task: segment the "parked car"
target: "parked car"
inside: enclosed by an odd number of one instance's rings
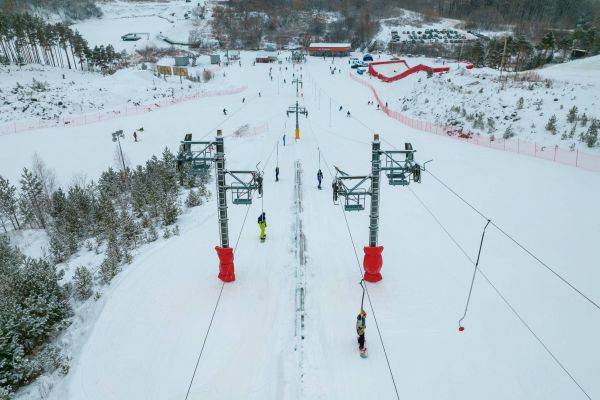
[[[141,39],[141,37],[134,33],[128,33],[120,37],[124,41],[136,41]]]

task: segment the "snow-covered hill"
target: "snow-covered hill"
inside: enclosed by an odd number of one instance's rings
[[[224,284],[217,279],[218,261],[214,247],[220,243],[215,197],[200,206],[184,210],[179,219],[180,235],[145,244],[134,251],[132,262],[107,285],[95,284],[101,295],[83,302],[74,300],[73,323],[54,341],[70,359],[70,373],[45,375],[18,393],[18,400],[239,399],[583,399],[600,397],[597,367],[600,363],[600,312],[594,304],[600,301],[597,243],[600,233],[600,174],[575,167],[460,142],[407,127],[375,108],[373,93],[355,80],[347,58],[324,59],[311,57],[303,64],[252,64],[257,52],[241,52],[241,63],[221,67],[212,81],[198,85],[201,91],[245,87],[235,94],[201,98],[88,124],[40,128],[0,136],[0,174],[17,186],[22,169],[36,156],[57,174],[57,185],[95,180],[109,167],[120,168],[114,156],[118,148],[109,135],[119,129],[127,134],[120,144],[126,160],[133,167],[168,148],[175,153],[187,132],[196,140],[207,140],[223,129],[227,169],[264,171],[264,196],[247,206],[228,204],[230,243],[235,249],[236,282]],[[390,84],[362,75],[391,109],[420,120],[445,124],[454,121],[488,136],[490,117],[497,136],[511,126],[519,139],[568,147],[577,138],[560,139],[563,132],[571,133],[565,116],[573,105],[590,120],[598,117],[598,57],[547,68],[521,82],[500,82],[497,70],[466,70],[462,64],[417,57],[404,58],[411,65],[449,66],[451,72],[429,78],[422,72]],[[173,77],[162,80],[136,66],[106,77],[86,72],[27,66],[0,69],[0,117],[8,122],[82,113],[192,93],[199,88]],[[363,294],[361,287],[363,246],[368,245],[369,197],[364,212],[346,212],[332,201],[331,183],[337,167],[352,175],[368,175],[371,170],[373,134],[379,133],[383,150],[403,149],[406,142],[412,143],[417,161],[426,167],[420,184],[392,187],[383,173],[378,243],[383,246],[383,281],[369,285],[366,299],[368,359],[359,358],[354,327]],[[143,42],[122,43],[119,36],[134,29],[174,35],[189,22],[180,16],[190,4],[183,2],[109,2],[103,5],[106,19],[84,21],[78,27],[92,43],[122,45],[130,51]],[[96,269],[104,257],[84,247],[60,266],[67,284],[78,266]],[[31,257],[47,254],[48,240],[41,230],[10,234]],[[456,329],[463,313],[486,218],[494,223],[487,228],[464,331]],[[300,116],[300,140],[294,140],[295,119],[285,111],[297,101],[308,110],[308,117]],[[266,243],[259,242],[256,218],[264,210],[268,221]],[[557,115],[557,135],[546,132],[545,125],[552,113]],[[317,190],[317,170],[324,172],[323,190]],[[304,81],[298,98],[293,79]],[[472,128],[478,113],[485,128]],[[130,134],[143,126],[136,142]],[[208,58],[202,58],[200,68],[209,68]],[[304,293],[303,309],[299,307],[298,293]],[[176,23],[164,22],[175,11]],[[576,135],[585,127],[577,120]],[[392,75],[395,67],[380,67]]]
[[[249,137],[226,136],[227,166],[233,169],[265,169],[265,195],[249,207],[229,205],[230,233],[236,244],[236,281],[223,287],[216,277],[218,233],[214,200],[181,217],[181,236],[145,247],[103,293],[100,301],[83,308],[63,341],[72,358],[71,373],[54,383],[49,399],[169,399],[192,398],[395,398],[392,374],[400,398],[562,399],[586,397],[481,276],[477,277],[465,333],[456,331],[469,285],[473,267],[419,201],[423,202],[471,258],[475,258],[484,221],[426,172],[421,183],[402,188],[383,185],[379,241],[384,247],[383,281],[369,285],[367,344],[371,355],[366,361],[357,356],[354,321],[361,299],[359,260],[367,238],[368,212],[345,214],[331,200],[330,184],[333,165],[353,174],[369,173],[373,132],[381,134],[385,149],[402,148],[405,141],[412,142],[420,162],[433,159],[427,168],[592,299],[599,299],[594,248],[598,232],[598,174],[518,155],[473,146],[406,128],[365,103],[372,98],[370,92],[349,78],[347,60],[333,61],[344,73],[330,74],[331,61],[313,58],[294,68],[292,64],[251,66],[251,53],[243,54],[242,67],[227,67],[228,74],[248,82],[247,94],[195,100],[147,114],[97,123],[86,128],[45,129],[0,137],[0,174],[15,179],[35,151],[64,180],[77,173],[92,178],[113,162],[114,145],[107,135],[118,128],[130,131],[144,125],[143,141],[123,140],[123,152],[136,164],[167,146],[175,151],[184,134],[192,131],[194,138],[214,135],[217,126],[228,136],[243,124],[269,123],[269,131]],[[593,307],[494,228],[488,228],[480,265],[493,284],[593,399],[599,392],[594,367],[600,359],[594,341],[600,331],[600,317]],[[294,338],[296,272],[295,239],[295,161],[301,162],[302,229],[306,238],[306,301],[304,341]],[[296,100],[292,77],[300,75],[305,83],[300,101],[309,111],[309,118],[300,117],[301,139],[293,142],[293,117],[287,118],[284,110]],[[263,208],[268,215],[267,241],[260,244],[254,219]],[[325,174],[324,191],[317,190],[314,176],[320,167]],[[20,398],[36,398],[39,392],[34,386]],[[280,182],[274,182],[274,165],[280,165]],[[275,79],[268,78],[272,66]]]
[[[425,73],[414,74],[394,83],[384,83],[374,78],[369,80],[377,89],[383,101],[388,102],[390,108],[406,115],[437,124],[459,127],[489,136],[503,137],[509,127],[514,137],[548,146],[571,147],[597,153],[598,147],[589,148],[579,137],[589,129],[592,120],[600,118],[597,108],[600,103],[600,70],[595,68],[600,56],[550,67],[539,71],[505,74],[503,78],[498,71],[487,68],[467,70],[463,66],[452,62],[440,64],[440,60],[402,56],[410,66],[421,64],[433,67],[450,66],[450,72],[428,78]],[[406,67],[392,64],[385,67],[391,75],[402,72]],[[554,130],[548,130],[547,125],[552,116],[556,118]],[[576,107],[573,119],[569,119],[569,112]]]

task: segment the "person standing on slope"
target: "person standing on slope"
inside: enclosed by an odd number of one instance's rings
[[[262,212],[258,218],[258,222],[261,233],[260,232],[260,237],[261,241],[264,241],[266,238],[265,230],[267,226],[266,220],[266,216],[265,212]]]
[[[318,185],[318,189],[321,189],[321,185],[323,177],[323,174],[321,170],[319,169],[317,173]]]
[[[358,335],[358,339],[359,349],[362,353],[366,351],[365,342],[366,319],[366,311],[361,308],[361,310],[357,317],[356,327],[356,331]]]
[[[279,179],[279,168],[277,165],[275,171],[276,179],[276,183]]]

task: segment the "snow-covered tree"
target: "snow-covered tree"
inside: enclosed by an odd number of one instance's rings
[[[556,115],[552,115],[548,121],[545,127],[545,129],[551,133],[552,135],[556,135],[557,131],[557,127],[556,125],[557,119]]]
[[[20,228],[18,213],[19,208],[16,193],[16,187],[10,184],[9,180],[4,178],[0,175],[0,214],[9,220],[15,230]]]
[[[85,300],[89,298],[93,293],[93,277],[91,272],[85,266],[81,266],[76,269],[73,279],[74,288],[74,296],[79,300]]]
[[[578,110],[577,106],[573,106],[569,111],[567,117],[567,122],[572,123],[573,123],[577,121],[578,114]]]
[[[43,186],[40,180],[30,171],[24,167],[20,182],[21,183],[20,206],[22,214],[26,217],[26,222],[35,227],[46,229],[46,207],[48,204],[47,198],[45,196]]]

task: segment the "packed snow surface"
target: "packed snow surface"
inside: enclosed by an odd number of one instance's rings
[[[353,175],[369,174],[373,133],[381,134],[383,150],[402,148],[411,141],[419,162],[434,159],[426,168],[594,300],[600,299],[595,247],[600,233],[600,175],[534,158],[477,147],[409,129],[366,104],[372,99],[370,91],[349,79],[347,59],[332,60],[344,73],[330,74],[332,59],[311,58],[303,65],[250,63],[254,53],[242,53],[242,64],[224,68],[229,78],[248,83],[248,91],[235,95],[193,100],[137,116],[115,119],[81,127],[44,129],[0,137],[0,174],[16,182],[21,170],[36,152],[56,172],[62,185],[74,177],[96,179],[102,170],[114,164],[115,145],[109,134],[120,128],[129,133],[143,125],[140,143],[128,135],[121,146],[133,166],[166,147],[175,152],[185,133],[193,133],[195,140],[213,138],[218,127],[225,135],[226,167],[232,169],[265,170],[264,198],[255,198],[252,206],[229,206],[230,241],[235,247],[236,281],[224,285],[217,279],[218,261],[214,248],[219,240],[215,200],[181,216],[181,235],[146,246],[104,292],[98,303],[80,309],[77,321],[62,339],[71,351],[72,367],[67,377],[56,381],[50,399],[183,399],[189,391],[189,399],[333,399],[396,398],[392,375],[400,398],[577,399],[586,397],[481,275],[477,275],[464,332],[457,331],[474,267],[422,205],[421,200],[470,257],[475,260],[485,221],[426,172],[421,183],[407,187],[389,186],[383,173],[379,241],[384,247],[383,281],[368,285],[370,297],[366,299],[368,360],[359,358],[354,325],[362,297],[360,263],[368,231],[368,211],[346,214],[332,202],[331,181],[335,166]],[[481,270],[592,398],[600,396],[596,367],[600,361],[600,312],[494,228],[488,227],[480,261]],[[297,258],[294,173],[296,160],[301,164],[302,227],[306,242],[305,326],[302,339],[294,336]],[[300,141],[293,140],[294,116],[286,117],[285,110],[297,100],[310,111],[308,118],[300,116]],[[268,218],[267,241],[260,244],[256,219],[263,208]],[[239,127],[265,125],[269,128],[260,134],[232,135]],[[316,189],[316,171],[320,168],[325,174],[324,190]],[[304,82],[299,99],[291,80],[299,75]],[[275,165],[280,166],[280,182],[274,182]],[[22,398],[36,398],[32,390]]]

